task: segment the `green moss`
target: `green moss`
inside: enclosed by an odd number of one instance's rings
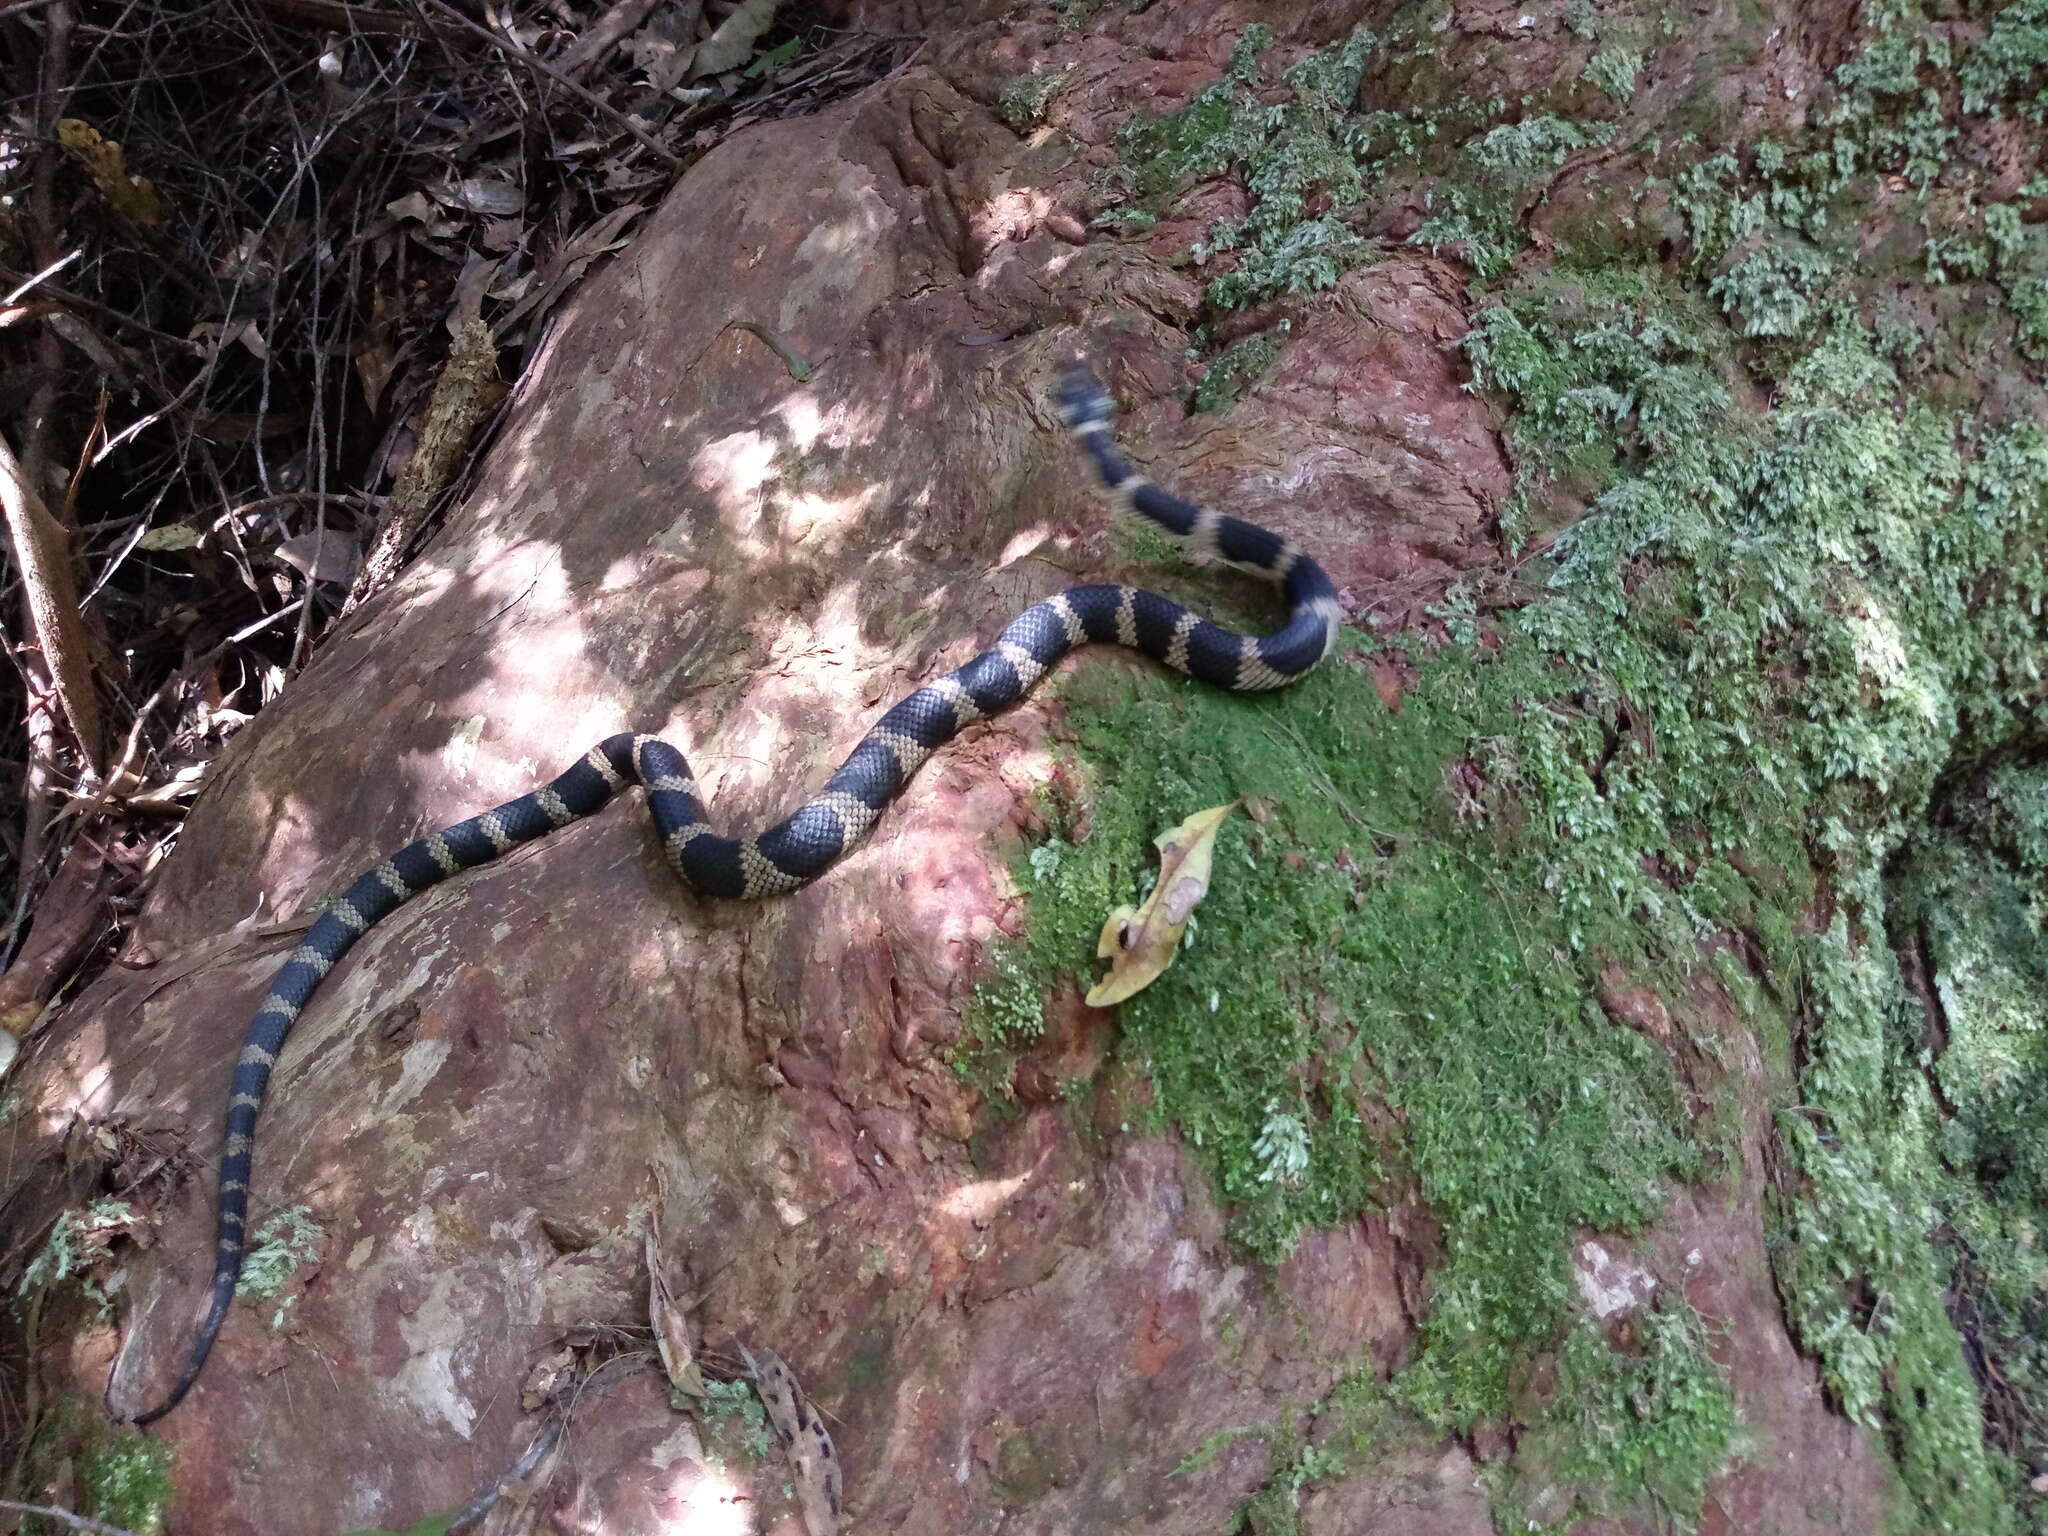
[[[137,1219],[134,1209],[125,1199],[101,1198],[80,1209],[60,1212],[43,1246],[21,1275],[19,1294],[24,1297],[41,1287],[56,1287],[75,1278],[96,1310],[104,1315],[112,1306],[102,1272],[113,1239],[126,1235]]]
[[[992,1480],[993,1491],[1003,1503],[1014,1508],[1022,1508],[1034,1503],[1059,1485],[1059,1458],[1042,1447],[1029,1434],[1013,1433],[1002,1438],[997,1447],[997,1457]]]
[[[1720,405],[1697,366],[1672,350],[1675,325],[1633,301],[1628,319],[1614,312],[1631,285],[1561,284],[1511,298],[1473,336],[1481,378],[1515,390],[1522,406],[1514,428],[1539,479],[1560,462],[1581,461],[1586,424],[1605,413],[1601,434],[1614,452],[1591,515],[1559,543],[1558,597],[1520,616],[1559,655],[1601,660],[1602,691],[1645,713],[1655,763],[1631,762],[1599,802],[1562,792],[1562,783],[1527,783],[1532,803],[1562,811],[1574,853],[1557,888],[1588,903],[1632,887],[1656,903],[1643,858],[1684,863],[1775,842],[1777,858],[1823,863],[1847,910],[1819,935],[1779,920],[1771,958],[1805,993],[1803,1108],[1781,1119],[1805,1187],[1781,1211],[1780,1271],[1789,1314],[1847,1412],[1884,1425],[1928,1529],[2002,1529],[1969,1372],[1943,1304],[1947,1264],[1928,1240],[1934,1113],[1898,1035],[1900,993],[1879,872],[1924,814],[1951,756],[1965,739],[1993,739],[2018,727],[2040,662],[2048,440],[2028,426],[1987,434],[1969,414],[1945,414],[1902,397],[1897,378],[1854,319],[1835,310],[1785,370],[1778,411],[1746,421]],[[1695,367],[1695,383],[1680,391],[1689,408],[1653,423],[1642,405],[1656,369]],[[1723,892],[1696,879],[1674,892],[1698,921],[1736,918]],[[1874,1314],[1845,1281],[1872,1288],[1881,1301]],[[1585,312],[1590,303],[1610,317],[1604,327]]]
[[[2048,1228],[2048,1144],[2039,1107],[2048,1100],[2048,939],[2044,939],[2041,870],[2028,821],[2038,817],[2048,777],[2036,766],[2007,763],[1958,796],[1948,826],[1923,838],[1892,868],[1890,926],[1893,945],[1918,961],[1922,987],[1907,1003],[1899,1028],[1905,1055],[1932,1078],[1942,1116],[1930,1131],[1939,1151],[1937,1198],[1944,1217],[1952,1311],[1977,1350],[1993,1365],[1982,1404],[1986,1438],[2007,1458],[1997,1465],[2016,1499],[2028,1499],[2023,1470],[2048,1440],[2048,1265],[2040,1251],[2041,1233]]]
[[[160,1442],[119,1430],[112,1432],[85,1462],[85,1481],[94,1517],[144,1536],[161,1531],[169,1493],[170,1449]]]
[[[1033,897],[1031,934],[998,961],[1003,994],[1075,984],[1106,910],[1138,894],[1156,830],[1203,806],[1255,795],[1259,811],[1224,824],[1214,881],[1189,945],[1165,977],[1122,1009],[1122,1050],[1155,1084],[1152,1124],[1174,1124],[1234,1206],[1233,1234],[1256,1254],[1277,1259],[1307,1226],[1334,1224],[1368,1207],[1395,1163],[1408,1170],[1444,1224],[1447,1253],[1421,1358],[1405,1380],[1404,1402],[1435,1424],[1458,1427],[1506,1410],[1520,1360],[1560,1334],[1569,1292],[1565,1248],[1574,1227],[1636,1228],[1660,1209],[1662,1180],[1698,1170],[1665,1062],[1636,1033],[1615,1029],[1586,1004],[1587,974],[1561,909],[1513,896],[1542,879],[1537,848],[1452,790],[1443,766],[1513,729],[1528,657],[1489,662],[1475,652],[1432,671],[1393,716],[1359,673],[1331,667],[1275,701],[1084,670],[1068,686],[1085,758],[1099,775],[1087,840],[1020,864],[1018,878]]]
[[[76,1512],[142,1536],[159,1536],[164,1531],[174,1457],[168,1444],[109,1421],[98,1404],[61,1396],[48,1406],[26,1455],[22,1497],[29,1502],[51,1502],[61,1489],[77,1488],[65,1500]],[[21,1525],[25,1536],[55,1536],[69,1528],[31,1516]]]
[[[844,1371],[845,1386],[856,1391],[872,1390],[887,1380],[893,1364],[893,1335],[881,1329],[864,1330],[853,1340]],[[887,1257],[885,1251],[877,1247],[863,1251],[862,1278],[877,1278],[887,1273]]]
[[[1225,825],[1213,891],[1175,968],[1122,1010],[1121,1060],[1153,1083],[1150,1126],[1172,1126],[1204,1163],[1250,1252],[1275,1259],[1309,1226],[1345,1219],[1397,1187],[1421,1192],[1444,1233],[1421,1349],[1388,1398],[1440,1430],[1514,1416],[1533,1450],[1500,1492],[1500,1519],[1643,1509],[1684,1527],[1738,1432],[1699,1320],[1675,1302],[1634,1321],[1626,1342],[1591,1333],[1572,1306],[1565,1248],[1574,1229],[1629,1231],[1655,1220],[1670,1186],[1715,1166],[1748,1118],[1728,1093],[1691,1121],[1665,1056],[1598,1008],[1598,974],[1610,963],[1676,999],[1701,970],[1728,993],[1764,1060],[1778,1139],[1770,1250],[1788,1321],[1842,1410],[1877,1429],[1899,1473],[1898,1529],[1991,1535],[2034,1528],[2024,1460],[2042,1444],[2048,1272],[2037,1251],[2048,1129],[2039,1124],[2048,826],[2037,733],[2048,625],[2048,434],[1986,417],[1973,382],[2043,337],[2048,256],[2019,207],[1943,200],[1969,114],[2031,108],[2035,4],[2008,5],[1976,46],[1896,3],[1876,9],[1799,140],[1655,145],[1685,261],[1677,274],[1588,240],[1509,280],[1523,212],[1566,154],[1608,131],[1547,116],[1357,114],[1339,90],[1309,131],[1259,78],[1253,38],[1211,93],[1127,137],[1135,194],[1162,201],[1199,176],[1244,175],[1253,214],[1211,244],[1246,253],[1212,304],[1323,286],[1372,253],[1338,236],[1362,178],[1436,168],[1425,244],[1456,246],[1490,289],[1465,346],[1476,386],[1504,405],[1517,477],[1507,536],[1571,524],[1523,566],[1541,596],[1504,616],[1455,591],[1435,610],[1448,635],[1394,715],[1341,662],[1280,697],[1249,699],[1085,669],[1067,686],[1082,759],[1095,775],[1083,843],[1057,839],[1018,870],[1033,922],[998,974],[1014,1051],[1037,998],[1081,980],[1103,913],[1139,893],[1156,833],[1198,808],[1242,795],[1257,811]],[[1861,224],[1898,193],[1919,230],[1891,260],[1865,260]],[[1908,941],[1948,1021],[1937,1039],[1897,957]],[[1680,1014],[1696,1062],[1734,1062],[1740,1045]],[[1281,1473],[1255,1518],[1283,1530],[1300,1488]],[[1980,1398],[1963,1334],[2001,1384]],[[1951,277],[1978,284],[1962,302],[1923,302]],[[1267,1436],[1276,1467],[1295,1468],[1302,1446]],[[1621,48],[1589,6],[1572,23]]]
[[[1287,294],[1314,294],[1376,257],[1377,245],[1357,232],[1356,215],[1370,194],[1389,185],[1420,180],[1429,214],[1411,240],[1434,249],[1452,248],[1483,277],[1498,276],[1524,244],[1523,216],[1571,152],[1610,141],[1615,126],[1534,112],[1509,115],[1506,102],[1470,104],[1448,90],[1441,110],[1368,110],[1359,103],[1360,82],[1375,49],[1386,46],[1411,70],[1430,55],[1433,18],[1420,8],[1396,15],[1386,43],[1361,25],[1340,42],[1302,59],[1275,84],[1265,81],[1260,60],[1273,41],[1264,26],[1247,27],[1226,76],[1176,112],[1131,121],[1123,133],[1106,221],[1152,220],[1191,184],[1230,174],[1242,181],[1250,206],[1244,218],[1217,221],[1188,254],[1199,265],[1229,253],[1229,269],[1210,283],[1205,298],[1216,309],[1239,309]],[[1586,76],[1611,95],[1631,95],[1644,54],[1618,40],[1595,56]]]
[[[1812,312],[1814,299],[1834,272],[1834,263],[1825,253],[1800,243],[1763,246],[1709,284],[1709,292],[1721,301],[1731,317],[1739,318],[1745,336],[1793,336],[1804,329]]]
[[[1300,1529],[1297,1517],[1304,1492],[1316,1483],[1340,1475],[1346,1465],[1340,1456],[1315,1446],[1303,1446],[1247,1500],[1239,1515],[1239,1528],[1255,1536],[1296,1536]]]
[[[1696,296],[1644,274],[1551,275],[1488,310],[1467,343],[1479,383],[1510,398],[1525,495],[1567,468],[1593,475],[1593,508],[1551,551],[1550,593],[1479,643],[1448,648],[1391,715],[1362,676],[1339,664],[1276,698],[1242,698],[1165,680],[1083,670],[1068,687],[1083,757],[1097,773],[1088,840],[1023,863],[1033,927],[1003,961],[1020,997],[1075,981],[1107,909],[1138,894],[1155,832],[1201,806],[1253,796],[1261,816],[1227,822],[1195,939],[1164,978],[1122,1010],[1122,1052],[1153,1078],[1156,1110],[1204,1159],[1247,1248],[1274,1259],[1305,1229],[1354,1215],[1397,1168],[1413,1179],[1443,1226],[1445,1253],[1418,1359],[1396,1384],[1402,1402],[1431,1424],[1460,1428],[1508,1412],[1529,1360],[1559,1358],[1561,1387],[1536,1420],[1567,1427],[1652,1405],[1559,1468],[1596,1508],[1642,1499],[1681,1515],[1726,1452],[1733,1426],[1724,1391],[1689,1313],[1658,1314],[1649,1361],[1594,1347],[1572,1327],[1565,1246],[1573,1229],[1633,1230],[1656,1217],[1667,1180],[1697,1175],[1732,1124],[1688,1125],[1663,1056],[1592,1004],[1598,962],[1616,956],[1638,973],[1683,972],[1703,938],[1735,927],[1757,934],[1802,1005],[1803,1108],[1782,1123],[1805,1189],[1780,1212],[1780,1266],[1791,1316],[1847,1411],[1888,1424],[1903,1477],[1935,1528],[1997,1530],[1996,1486],[1926,1232],[1926,1104],[1893,1069],[1898,978],[1881,936],[1883,864],[1921,815],[1967,720],[2016,724],[2040,652],[2048,523],[2048,439],[2028,427],[1997,433],[1910,403],[1856,318],[1836,310],[1785,370],[1776,412],[1746,417],[1720,377],[1728,342]],[[1802,925],[1822,868],[1846,907],[1823,933]],[[1886,1297],[1876,1318],[1852,1308],[1851,1275]]]
[[[1272,1426],[1261,1424],[1229,1427],[1208,1436],[1173,1469],[1173,1476],[1186,1476],[1198,1473],[1204,1470],[1232,1445],[1244,1439],[1253,1438],[1269,1444],[1276,1432]]]
[[[765,1410],[750,1380],[723,1381],[707,1380],[702,1398],[688,1396],[676,1388],[670,1388],[670,1406],[694,1412],[718,1444],[737,1451],[756,1462],[766,1461],[774,1446]]]
[[[1688,1308],[1659,1305],[1632,1321],[1630,1346],[1617,1349],[1588,1324],[1574,1327],[1557,1356],[1558,1385],[1554,1406],[1517,1448],[1515,1502],[1526,1505],[1547,1487],[1569,1488],[1577,1510],[1561,1530],[1585,1515],[1622,1511],[1645,1501],[1663,1520],[1688,1525],[1703,1503],[1708,1479],[1719,1471],[1738,1435],[1734,1405],[1708,1355],[1699,1320]]]
[[[456,1514],[425,1518],[404,1532],[395,1532],[384,1530],[371,1530],[352,1533],[352,1536],[445,1536],[454,1523]]]
[[[1117,192],[1154,214],[1190,184],[1235,171],[1250,194],[1250,212],[1242,219],[1218,221],[1190,255],[1203,264],[1221,252],[1236,252],[1232,270],[1210,283],[1208,301],[1219,308],[1241,307],[1281,294],[1318,292],[1365,258],[1372,245],[1351,228],[1340,211],[1362,199],[1369,175],[1393,144],[1408,145],[1413,127],[1394,115],[1354,111],[1361,75],[1375,37],[1362,26],[1332,48],[1311,55],[1284,75],[1282,100],[1270,105],[1262,91],[1261,55],[1273,43],[1269,30],[1256,24],[1246,29],[1226,77],[1177,112],[1133,120],[1121,137]]]

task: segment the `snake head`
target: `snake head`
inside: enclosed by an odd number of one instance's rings
[[[1106,391],[1085,363],[1077,357],[1063,368],[1055,395],[1055,399],[1063,419],[1070,428],[1094,421],[1108,421],[1113,414],[1113,405]]]

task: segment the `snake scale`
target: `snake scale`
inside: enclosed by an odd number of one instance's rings
[[[692,890],[709,897],[752,900],[791,893],[813,880],[860,840],[927,758],[970,724],[1017,702],[1069,650],[1088,643],[1118,643],[1211,685],[1238,691],[1271,690],[1300,679],[1327,655],[1337,635],[1341,609],[1326,572],[1296,546],[1265,528],[1189,504],[1140,476],[1120,455],[1110,434],[1111,400],[1086,366],[1077,360],[1062,373],[1056,397],[1062,417],[1085,451],[1111,503],[1188,549],[1277,584],[1290,609],[1286,625],[1269,636],[1246,636],[1210,622],[1163,596],[1124,585],[1079,585],[1035,604],[1012,620],[990,649],[896,703],[870,730],[819,793],[778,824],[748,838],[723,837],[710,830],[702,797],[683,753],[657,738],[627,733],[608,737],[546,786],[412,843],[357,880],[324,913],[279,968],[250,1025],[230,1085],[220,1172],[214,1268],[205,1310],[186,1363],[165,1399],[133,1420],[146,1425],[174,1409],[196,1380],[228,1313],[244,1258],[255,1126],[272,1071],[288,1034],[321,982],[365,932],[405,902],[448,878],[598,811],[631,784],[640,783],[665,853]]]

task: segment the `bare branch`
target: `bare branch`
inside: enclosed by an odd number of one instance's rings
[[[663,0],[618,0],[584,32],[557,62],[560,68],[570,75],[579,74],[614,48],[622,40],[645,22]],[[695,9],[701,10],[701,0]]]
[[[636,121],[601,99],[554,65],[529,52],[512,40],[470,19],[445,0],[415,0],[416,4],[430,7],[484,38],[509,56],[567,89],[590,107],[611,120],[671,169],[680,169],[681,161]]]
[[[12,552],[21,574],[31,622],[56,692],[80,750],[96,772],[101,765],[102,726],[84,627],[78,606],[69,531],[49,513],[10,446],[0,438],[0,511],[4,511]]]
[[[59,1521],[76,1530],[91,1533],[95,1536],[136,1536],[135,1532],[57,1507],[39,1505],[7,1499],[0,1499],[0,1509],[34,1515]]]

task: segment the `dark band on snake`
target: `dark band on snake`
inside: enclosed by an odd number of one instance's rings
[[[605,739],[548,785],[406,846],[362,877],[330,905],[280,967],[251,1023],[231,1081],[220,1175],[214,1268],[205,1311],[186,1364],[164,1400],[133,1421],[145,1425],[175,1408],[195,1381],[225,1320],[245,1255],[254,1130],[269,1080],[285,1040],[322,980],[366,931],[421,891],[597,811],[632,783],[640,784],[667,857],[694,892],[714,898],[757,899],[790,893],[816,879],[863,837],[926,759],[968,725],[1017,702],[1067,651],[1091,642],[1121,644],[1213,686],[1239,691],[1272,690],[1301,678],[1330,653],[1341,618],[1335,589],[1316,562],[1270,530],[1187,503],[1140,476],[1121,457],[1110,435],[1111,400],[1085,366],[1077,363],[1064,371],[1056,394],[1061,415],[1088,456],[1111,503],[1186,548],[1276,583],[1290,608],[1287,623],[1274,634],[1250,637],[1216,625],[1157,593],[1122,585],[1079,585],[1044,600],[1015,617],[987,651],[901,700],[873,726],[819,793],[781,822],[751,837],[731,839],[711,830],[701,792],[681,751],[653,737],[621,733]]]

